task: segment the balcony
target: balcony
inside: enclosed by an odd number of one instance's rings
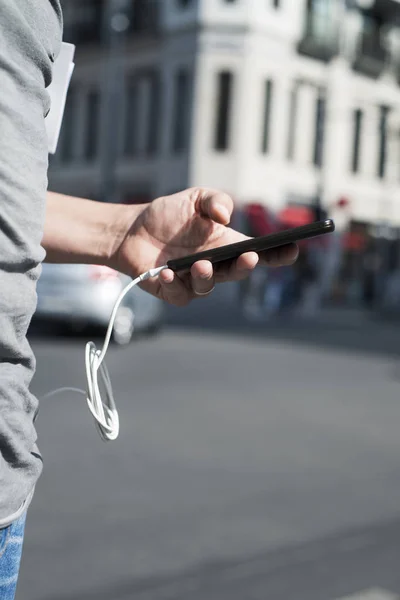
[[[328,11],[326,14],[320,14],[309,9],[307,13],[303,36],[298,45],[298,51],[302,54],[325,62],[329,62],[333,58],[339,53],[339,33],[336,26],[333,23],[331,16]]]
[[[384,23],[396,26],[400,26],[400,0],[371,0],[370,4],[371,4],[370,12],[380,18]]]
[[[327,40],[318,38],[310,35],[305,35],[298,45],[298,52],[303,55],[320,60],[324,62],[328,62],[334,58],[339,52],[339,46],[338,39]]]
[[[364,12],[371,12],[380,13],[384,16],[390,21],[397,16],[399,18],[400,6],[400,0],[346,0],[347,7],[353,9],[358,9]]]
[[[376,78],[380,77],[388,64],[390,58],[388,50],[384,44],[380,30],[376,30],[374,31],[362,31],[356,48],[356,55],[353,64],[353,68],[359,72],[370,77]]]

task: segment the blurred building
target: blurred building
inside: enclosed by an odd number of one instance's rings
[[[238,201],[261,200],[274,209],[293,203],[322,205],[330,209],[342,198],[348,199],[347,217],[362,223],[389,223],[400,227],[400,0],[135,0],[109,0],[117,12],[113,37],[107,36],[107,3],[100,0],[65,0],[65,40],[77,43],[76,71],[71,86],[59,150],[51,162],[50,181],[52,189],[101,199],[104,180],[104,168],[110,155],[110,132],[114,134],[116,158],[113,183],[121,201],[140,201],[196,184],[228,190]],[[106,69],[111,44],[117,37],[122,77],[117,85]],[[104,80],[107,76],[114,89],[114,118],[107,124]]]

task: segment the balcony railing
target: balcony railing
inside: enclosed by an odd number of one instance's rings
[[[365,0],[346,0],[346,3],[349,8],[358,9],[364,14],[379,16],[382,20],[382,21],[390,24],[400,26],[400,0],[372,0],[366,3]]]
[[[377,78],[384,72],[389,60],[389,52],[384,43],[381,35],[379,31],[369,32],[361,32],[356,49],[356,55],[353,64],[354,69],[371,77]]]
[[[331,27],[320,27],[318,23],[310,19],[309,19],[306,24],[304,35],[298,45],[298,51],[302,54],[327,62],[333,59],[339,52],[339,33]]]
[[[400,26],[400,0],[375,0],[373,7],[373,12],[378,15],[379,15],[383,22],[393,25]]]

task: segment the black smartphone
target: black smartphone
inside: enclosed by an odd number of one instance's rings
[[[243,253],[251,251],[259,253],[274,248],[332,232],[336,229],[333,221],[329,219],[309,224],[264,236],[252,238],[244,241],[211,249],[177,259],[172,259],[167,262],[168,267],[172,270],[176,272],[189,269],[196,262],[200,260],[207,260],[214,264],[225,261],[229,261],[238,257]]]

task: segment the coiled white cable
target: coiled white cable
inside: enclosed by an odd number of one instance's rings
[[[87,392],[74,388],[60,388],[49,393],[44,398],[66,391],[71,391],[79,393],[83,393],[86,397],[88,407],[94,419],[98,432],[104,441],[111,441],[117,439],[119,432],[119,418],[113,394],[110,377],[104,359],[109,345],[114,324],[118,309],[125,295],[136,285],[146,280],[157,276],[168,267],[165,265],[162,267],[151,269],[130,282],[122,291],[116,301],[111,315],[104,342],[102,349],[98,350],[96,346],[93,342],[87,342],[85,350],[85,366],[87,382]],[[99,383],[101,382],[104,388],[104,396],[102,397]]]

